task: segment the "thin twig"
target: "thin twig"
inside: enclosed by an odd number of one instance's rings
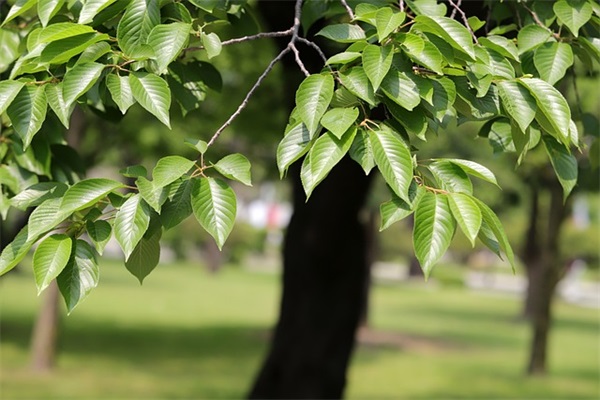
[[[295,43],[291,43],[287,46],[289,46],[293,52],[295,56],[295,60],[300,69],[306,77],[310,76],[310,74],[304,65],[301,59],[300,54],[297,48],[294,44]]]
[[[269,64],[246,95],[244,99],[237,109],[217,131],[213,135],[207,144],[209,148],[218,138],[225,129],[230,126],[233,121],[237,118],[246,107],[250,99],[266,77],[274,67],[285,55],[291,51],[298,52],[295,48],[295,42],[300,40],[299,33],[301,22],[301,14],[302,0],[296,0],[293,26],[289,29],[281,32],[286,32],[286,34],[280,36],[287,36],[291,34],[291,37],[287,47],[282,50]],[[310,75],[306,69],[300,61],[299,65],[305,74]],[[298,63],[299,58],[298,56],[297,61]]]
[[[452,14],[452,18],[455,14],[455,11],[459,13],[466,27],[470,33],[476,43],[478,43],[478,41],[477,37],[469,24],[468,19],[465,13],[460,8],[461,0],[457,0],[457,3],[452,0],[448,0],[450,5],[454,8],[454,10]]]
[[[353,20],[355,17],[355,16],[352,9],[348,4],[346,0],[340,0],[341,4],[343,5],[351,19]]]
[[[538,15],[531,9],[526,5],[523,2],[522,5],[531,15],[537,25],[545,29],[551,33],[553,37],[557,38],[555,39],[560,39],[560,34],[558,34],[554,32],[549,28],[540,20]]]
[[[209,147],[217,140],[220,135],[246,107],[250,98],[258,88],[263,81],[269,73],[272,70],[276,63],[280,61],[291,49],[290,47],[287,47],[279,53],[269,64],[246,95],[244,99],[237,109],[229,118],[213,135],[207,145]]]
[[[296,40],[299,42],[306,44],[308,46],[313,48],[319,55],[322,59],[325,64],[327,60],[326,56],[319,46],[315,43],[302,37],[298,37]]]
[[[399,3],[399,7],[401,12],[404,12],[405,10],[405,5],[404,0],[400,0]]]
[[[250,35],[242,37],[226,40],[220,43],[222,46],[226,46],[264,38],[273,38],[289,36],[293,35],[293,29],[291,28],[285,31],[269,32],[262,32],[254,35]],[[202,50],[205,46],[194,46],[184,49],[185,52]]]
[[[452,12],[450,16],[450,18],[454,19],[455,16],[458,8],[460,7],[462,0],[457,0],[456,5],[456,7],[454,7]]]

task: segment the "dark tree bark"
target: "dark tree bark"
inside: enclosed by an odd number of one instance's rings
[[[267,359],[250,394],[250,398],[341,398],[346,380],[345,375],[365,299],[364,285],[368,275],[365,228],[359,220],[359,212],[364,204],[370,180],[352,160],[346,158],[333,170],[329,176],[315,191],[307,204],[299,179],[294,181],[294,214],[287,231],[284,247],[283,296],[281,304],[280,316]],[[298,177],[297,167],[292,176]]]
[[[345,385],[347,368],[355,341],[355,333],[365,309],[369,273],[366,228],[359,218],[359,213],[365,202],[370,180],[356,163],[347,158],[340,162],[314,192],[307,204],[299,177],[300,161],[288,171],[293,180],[293,194],[294,212],[284,241],[283,290],[279,318],[268,355],[249,395],[250,398],[341,398]],[[277,2],[267,1],[258,4],[269,31],[288,29],[293,20],[294,2],[288,1]],[[295,91],[303,78],[291,56],[283,60],[288,107],[293,108]],[[301,48],[303,62],[310,71],[319,71],[324,63],[311,48]],[[276,41],[279,48],[287,46],[288,37]]]

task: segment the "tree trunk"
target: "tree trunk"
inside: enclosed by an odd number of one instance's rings
[[[365,227],[359,220],[359,212],[364,204],[370,180],[353,160],[345,158],[313,193],[308,203],[298,177],[298,164],[294,169],[294,213],[287,231],[284,246],[283,294],[279,319],[267,359],[250,394],[250,398],[341,398],[346,381],[346,369],[353,349],[356,329],[359,323],[365,299],[364,287],[368,274]]]
[[[52,369],[55,363],[58,334],[58,329],[60,317],[59,302],[59,290],[55,280],[48,287],[45,292],[41,309],[39,313],[33,330],[31,344],[31,369],[36,372],[41,373],[46,372]]]
[[[535,307],[534,302],[542,296],[538,293],[541,286],[536,283],[542,280],[541,272],[543,272],[542,263],[539,259],[542,253],[540,246],[538,234],[539,212],[539,189],[536,182],[530,183],[531,192],[528,219],[528,226],[525,237],[525,243],[522,252],[522,258],[527,274],[527,287],[522,315],[524,319],[531,320],[533,317]]]
[[[556,287],[564,272],[564,264],[560,259],[559,243],[561,227],[567,214],[567,205],[563,200],[562,187],[556,182],[546,185],[550,195],[550,204],[546,220],[548,221],[542,243],[538,247],[540,251],[534,261],[529,267],[532,271],[530,277],[537,280],[529,282],[529,286],[535,286],[535,290],[527,291],[533,296],[528,301],[531,308],[532,338],[529,363],[527,371],[531,375],[545,374],[547,366],[547,352],[551,322],[552,302]]]

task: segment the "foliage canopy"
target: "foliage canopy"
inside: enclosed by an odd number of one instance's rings
[[[581,112],[572,110],[558,88],[575,79],[575,70],[593,72],[600,59],[600,6],[592,0],[558,0],[550,7],[544,1],[490,2],[488,23],[463,13],[459,1],[448,0],[448,5],[431,0],[345,2],[329,0],[297,0],[295,19],[289,30],[221,40],[218,27],[235,19],[252,18],[245,0],[197,0],[186,2],[166,0],[16,0],[6,9],[0,29],[0,114],[2,118],[0,142],[0,213],[5,219],[10,208],[34,208],[28,224],[0,254],[0,275],[10,271],[38,243],[33,258],[36,284],[40,292],[55,278],[70,312],[98,283],[98,257],[113,234],[124,252],[126,268],[142,282],[158,263],[161,233],[193,215],[221,248],[232,229],[236,214],[236,197],[227,180],[251,185],[250,161],[241,154],[232,154],[210,163],[210,147],[246,105],[253,93],[276,63],[291,52],[306,78],[296,90],[296,104],[277,150],[277,165],[283,177],[292,163],[302,159],[301,180],[308,198],[343,156],[349,155],[368,173],[377,168],[390,189],[391,200],[381,205],[382,229],[415,212],[413,239],[415,251],[426,277],[448,247],[458,227],[474,246],[477,239],[514,266],[514,255],[497,215],[473,193],[472,177],[497,185],[493,171],[471,160],[438,158],[427,160],[419,158],[418,143],[436,138],[451,122],[484,121],[479,135],[505,151],[516,152],[520,164],[529,152],[544,149],[567,196],[577,183],[578,160],[599,146],[581,135]],[[121,174],[135,182],[132,186],[108,178],[81,179],[76,151],[67,145],[63,132],[76,105],[106,114],[115,109],[124,115],[135,102],[169,127],[172,104],[177,103],[184,115],[204,101],[206,88],[218,86],[219,74],[209,63],[225,46],[266,37],[289,37],[289,45],[271,61],[236,112],[209,138],[190,138],[186,142],[198,152],[195,161],[174,155],[161,158],[150,173],[142,166],[122,166]],[[322,16],[331,22],[316,34],[341,45],[338,53],[327,58],[316,44],[301,35]],[[297,46],[301,42],[321,55],[324,67],[319,73],[309,74]]]

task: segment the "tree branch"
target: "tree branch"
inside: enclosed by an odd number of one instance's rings
[[[269,73],[272,70],[276,63],[280,61],[291,49],[290,47],[287,47],[277,55],[269,64],[246,95],[244,99],[237,109],[229,118],[213,135],[207,144],[207,147],[209,147],[217,140],[220,135],[239,115],[246,107],[250,98],[258,88],[263,81]]]
[[[244,36],[244,37],[230,39],[222,42],[221,45],[224,46],[246,42],[264,38],[273,38],[289,36],[293,34],[293,29],[291,28],[285,31],[269,32],[263,32],[253,35]],[[202,50],[205,46],[192,46],[194,47],[189,47],[184,50],[185,52]]]
[[[300,59],[298,50],[295,45],[297,41],[313,43],[303,38],[299,37],[299,32],[301,24],[301,10],[303,0],[296,0],[293,26],[289,30],[271,33],[277,36],[262,35],[261,37],[272,37],[291,36],[288,46],[279,53],[269,64],[246,95],[242,102],[235,111],[220,128],[216,131],[208,142],[206,147],[210,147],[218,138],[225,129],[230,126],[233,121],[237,118],[246,107],[251,97],[274,67],[285,55],[291,51],[295,54],[297,63],[302,71],[306,76],[310,75]],[[247,38],[255,38],[260,35],[254,35]],[[237,43],[241,42],[238,39]]]
[[[460,9],[460,5],[462,0],[457,0],[456,2],[452,0],[448,0],[449,3],[454,9],[451,15],[451,18],[455,17],[454,16],[457,11],[460,15],[462,19],[464,24],[470,33],[476,43],[478,43],[478,41],[477,37],[469,24],[468,19],[465,13]]]
[[[340,0],[341,4],[343,5],[351,19],[354,19],[355,17],[355,16],[352,9],[348,4],[346,0]]]

